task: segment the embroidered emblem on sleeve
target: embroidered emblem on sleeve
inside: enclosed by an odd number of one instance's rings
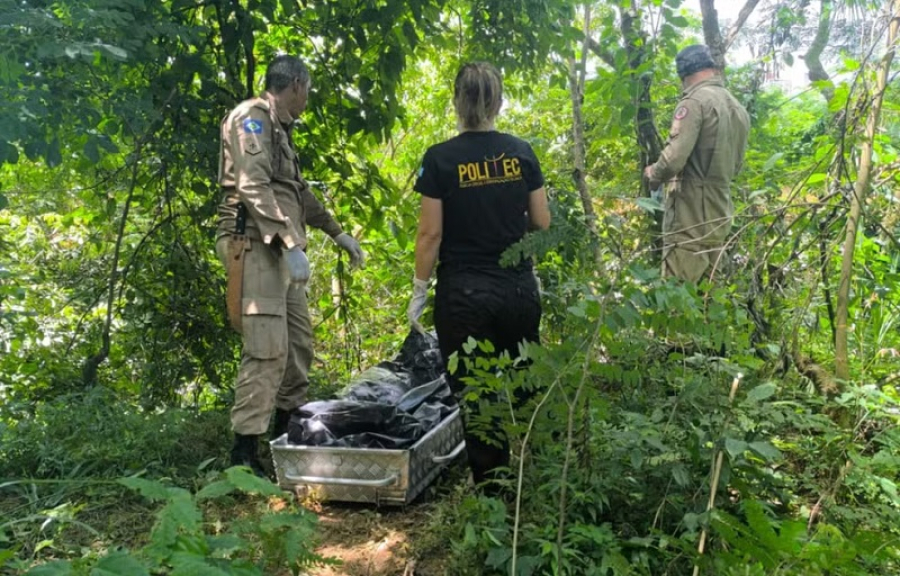
[[[262,134],[263,130],[263,126],[261,122],[252,118],[248,118],[243,121],[243,128],[245,133],[256,134]]]
[[[685,118],[688,114],[688,108],[684,106],[680,106],[676,111],[674,117],[675,120],[681,120]]]

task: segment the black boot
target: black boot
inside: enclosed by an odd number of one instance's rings
[[[231,453],[231,466],[247,466],[258,476],[262,478],[268,478],[268,476],[263,468],[258,456],[258,436],[254,435],[243,435],[235,433],[233,447]]]
[[[480,492],[486,496],[500,498],[506,500],[516,492],[509,489],[511,478],[507,471],[510,463],[509,443],[503,434],[496,435],[495,439],[500,445],[500,447],[486,441],[476,434],[466,434],[466,450],[475,485]]]
[[[273,422],[273,428],[271,433],[270,440],[275,440],[284,434],[288,432],[290,420],[293,411],[289,410],[276,409],[274,415]]]

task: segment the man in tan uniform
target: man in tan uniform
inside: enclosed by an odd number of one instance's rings
[[[246,465],[263,474],[257,454],[258,438],[268,430],[273,407],[275,414],[274,436],[286,431],[291,411],[305,402],[309,368],[313,358],[312,331],[305,290],[310,273],[306,254],[306,224],[322,230],[350,255],[351,267],[362,264],[364,256],[357,241],[345,233],[312,192],[301,174],[291,135],[294,123],[306,106],[311,77],[305,65],[294,56],[276,56],[267,69],[264,94],[241,103],[222,121],[219,178],[225,196],[220,206],[216,250],[229,272],[229,315],[232,325],[242,333],[243,346],[231,419],[235,438],[231,456],[231,465]]]
[[[676,58],[677,71],[683,83],[683,94],[675,113],[667,143],[658,161],[644,170],[652,190],[667,182],[663,231],[663,275],[676,277],[689,282],[697,282],[722,265],[723,248],[730,229],[734,210],[729,190],[732,179],[741,167],[747,144],[750,120],[746,109],[725,89],[723,80],[706,46],[694,45],[681,50]]]

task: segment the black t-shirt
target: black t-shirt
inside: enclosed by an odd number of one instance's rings
[[[539,163],[530,145],[517,137],[494,131],[482,132],[464,132],[449,140],[431,147],[425,153],[414,189],[425,196],[442,200],[443,231],[439,254],[440,270],[465,270],[500,271],[500,255],[525,235],[529,221],[527,213],[530,192],[542,188],[544,181]],[[520,263],[519,269],[531,268],[531,262]]]

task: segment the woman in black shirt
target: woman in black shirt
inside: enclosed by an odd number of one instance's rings
[[[538,289],[529,258],[508,269],[499,264],[501,254],[524,236],[528,229],[548,229],[550,218],[540,165],[530,145],[519,138],[495,130],[494,123],[502,103],[502,80],[498,70],[486,62],[464,64],[456,76],[453,99],[461,134],[426,150],[414,189],[422,195],[418,235],[416,240],[414,290],[407,314],[413,327],[423,333],[419,319],[425,306],[428,282],[438,260],[434,320],[441,352],[445,361],[455,352],[462,354],[462,345],[470,338],[491,341],[498,356],[504,352],[516,359],[520,341],[538,342],[541,311]],[[490,479],[493,470],[509,465],[509,443],[501,429],[491,429],[489,441],[466,431],[468,459],[476,484]],[[456,374],[449,381],[457,397],[461,396],[465,374],[464,362],[459,362]]]

